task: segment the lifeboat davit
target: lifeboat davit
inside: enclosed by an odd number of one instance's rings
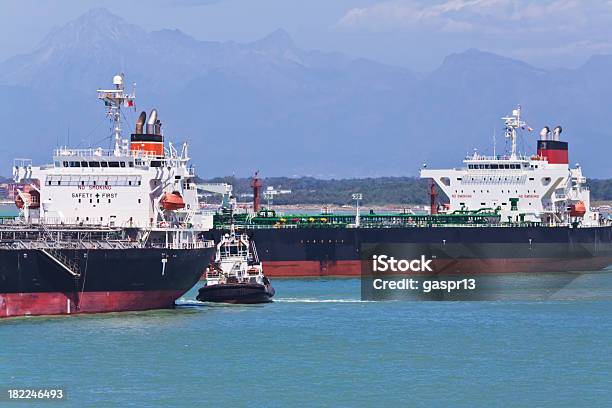
[[[172,211],[184,208],[185,207],[185,203],[181,195],[178,191],[175,191],[171,193],[165,193],[160,200],[160,204],[163,209],[166,210]]]
[[[586,213],[586,208],[585,204],[581,201],[576,204],[572,204],[570,207],[570,216],[573,217],[583,217]]]
[[[31,188],[27,188],[23,190],[25,191],[16,195],[15,200],[15,204],[19,209],[23,209],[27,203],[28,208],[32,209],[36,209],[40,207],[40,193],[36,190]]]

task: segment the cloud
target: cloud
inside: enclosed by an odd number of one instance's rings
[[[481,48],[511,56],[528,58],[533,62],[542,62],[549,58],[563,60],[565,56],[583,59],[587,53],[602,53],[612,51],[612,0],[452,0],[386,0],[366,7],[349,9],[337,22],[334,28],[347,32],[406,34],[423,39],[431,46],[436,42],[442,48],[449,43]]]
[[[551,32],[585,30],[590,31],[594,28],[609,30],[608,26],[612,13],[611,2],[599,0],[585,2],[577,0],[551,0],[545,1],[509,0],[449,0],[433,3],[421,0],[389,0],[367,7],[350,9],[336,24],[337,28],[356,30],[386,31],[401,30],[439,30],[450,32],[510,33],[518,31],[541,32],[547,31]]]

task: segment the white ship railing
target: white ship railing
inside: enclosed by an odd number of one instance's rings
[[[514,157],[506,155],[501,155],[491,156],[481,155],[475,154],[477,155],[469,155],[465,157],[465,161],[520,161],[539,160],[543,160],[543,158],[539,156],[535,155],[531,156],[523,155],[518,155]]]
[[[188,249],[205,249],[214,247],[214,241],[210,240],[211,241],[202,241],[187,243],[167,243],[169,244],[161,243],[153,243],[148,245],[148,247],[163,249],[183,250]]]

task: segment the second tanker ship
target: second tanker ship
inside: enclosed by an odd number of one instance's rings
[[[351,215],[331,214],[309,215],[279,214],[269,210],[261,210],[253,214],[232,214],[221,212],[216,218],[216,238],[227,229],[231,219],[257,243],[260,258],[268,276],[360,276],[366,247],[392,245],[401,245],[409,255],[430,259],[435,273],[474,274],[532,272],[596,271],[612,266],[612,224],[590,208],[590,193],[580,167],[569,168],[568,143],[561,140],[561,126],[554,129],[543,128],[537,143],[537,154],[530,156],[517,154],[517,132],[526,127],[518,107],[510,116],[504,118],[505,135],[511,143],[511,151],[505,155],[483,156],[476,153],[466,158],[462,168],[437,170],[421,169],[421,177],[431,179],[431,208],[429,214],[379,214]],[[436,187],[442,190],[449,199],[449,203],[441,206],[436,201]],[[261,183],[254,181],[255,209]]]

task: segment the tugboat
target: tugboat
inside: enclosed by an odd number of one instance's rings
[[[196,300],[204,302],[239,304],[248,304],[267,303],[272,301],[275,291],[269,279],[264,275],[262,265],[258,258],[257,252],[254,242],[250,241],[247,234],[237,234],[232,226],[228,234],[223,235],[217,246],[215,259],[206,270],[204,279],[205,285],[200,289]]]

